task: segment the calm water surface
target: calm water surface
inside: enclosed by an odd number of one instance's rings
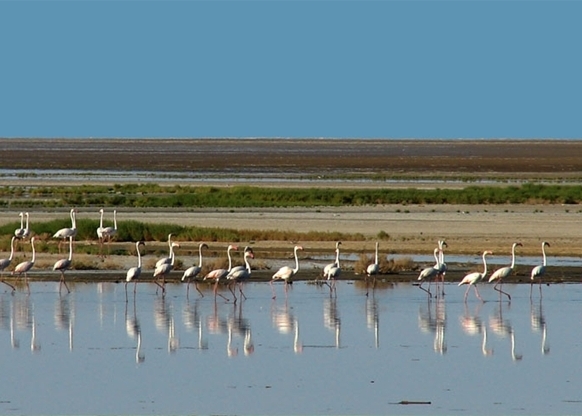
[[[471,290],[467,303],[463,302],[464,287],[447,286],[445,298],[428,302],[424,292],[408,284],[379,288],[367,299],[360,284],[339,281],[336,297],[330,297],[329,288],[297,281],[286,296],[282,285],[275,285],[278,296],[273,301],[268,283],[247,284],[244,289],[248,299],[232,305],[206,291],[203,299],[193,290],[187,299],[185,286],[171,284],[165,297],[156,294],[153,284],[140,284],[135,298],[131,290],[127,303],[123,284],[76,284],[69,295],[59,295],[56,283],[32,283],[30,296],[22,292],[0,294],[0,370],[4,380],[0,396],[0,413],[5,414],[468,414],[573,414],[582,412],[582,371],[582,286],[577,284],[544,286],[542,299],[536,286],[530,301],[530,285],[504,285],[504,289],[512,294],[512,302],[502,301],[490,286],[480,286],[485,303],[478,302]]]

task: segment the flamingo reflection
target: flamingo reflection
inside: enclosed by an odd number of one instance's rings
[[[366,317],[367,325],[368,329],[372,330],[374,334],[374,344],[376,349],[379,348],[379,316],[377,300],[376,301],[374,292],[372,292],[372,297],[366,297]]]
[[[497,308],[497,314],[490,317],[489,326],[496,335],[501,338],[510,338],[510,350],[511,356],[513,361],[517,361],[522,359],[522,355],[517,353],[515,349],[516,342],[515,337],[515,331],[510,321],[503,317],[503,305],[500,301]]]
[[[477,305],[473,314],[469,312],[467,304],[465,304],[464,313],[462,317],[461,315],[460,321],[463,332],[469,336],[482,335],[481,349],[483,356],[489,356],[493,354],[493,349],[488,348],[487,343],[488,342],[487,335],[487,329],[479,315],[482,303]]]
[[[426,310],[422,308],[419,309],[419,327],[423,332],[434,333],[434,338],[433,347],[434,351],[441,354],[445,354],[447,351],[447,346],[445,338],[446,328],[446,304],[443,296],[438,296],[435,301],[428,300],[428,306]]]
[[[63,297],[59,295],[59,299],[55,305],[54,318],[55,326],[57,330],[67,330],[69,335],[69,348],[72,352],[74,346],[73,341],[74,337],[74,311],[71,306],[69,301],[70,297]]]
[[[541,351],[544,356],[549,353],[550,349],[549,345],[547,341],[547,325],[545,316],[543,311],[542,302],[542,298],[540,297],[538,305],[535,305],[530,299],[530,309],[531,327],[533,332],[542,332]]]
[[[133,314],[129,316],[127,301],[126,303],[125,318],[127,335],[131,338],[137,340],[135,359],[138,364],[145,361],[145,355],[141,351],[142,344],[141,331],[141,326],[137,316],[136,307],[136,302],[134,297],[133,306]]]
[[[341,321],[338,310],[337,305],[337,297],[331,297],[328,299],[324,299],[324,326],[329,329],[335,333],[335,347],[339,349],[341,345],[340,341],[341,329]]]
[[[193,302],[187,299],[182,313],[184,325],[188,331],[196,330],[198,333],[198,348],[202,350],[208,348],[208,342],[203,337],[203,331],[202,316],[199,311],[199,300],[197,299]]]

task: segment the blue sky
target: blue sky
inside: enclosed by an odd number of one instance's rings
[[[582,1],[112,1],[79,1],[0,1],[0,137],[352,137],[381,138],[582,138],[582,23]]]

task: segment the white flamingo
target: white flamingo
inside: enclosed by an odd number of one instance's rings
[[[285,284],[285,292],[287,292],[287,286],[291,281],[292,277],[299,271],[299,262],[297,252],[299,250],[303,250],[303,246],[295,245],[294,250],[295,268],[293,269],[288,266],[284,266],[279,269],[272,277],[270,283],[273,295],[271,299],[275,299],[276,297],[275,291],[273,286],[273,282],[277,280],[283,280]]]
[[[127,286],[129,282],[134,281],[134,295],[136,292],[137,285],[137,281],[141,274],[142,261],[141,256],[140,249],[139,245],[145,245],[144,241],[139,241],[135,243],[138,260],[137,266],[129,268],[126,275],[125,289],[126,295],[126,301],[127,299]]]
[[[327,264],[324,268],[322,274],[324,277],[327,276],[328,273],[330,269],[336,265],[339,261],[339,246],[342,244],[341,241],[337,241],[336,244],[335,253],[336,251],[336,258],[334,262],[332,263]]]
[[[226,278],[229,283],[229,288],[234,298],[234,304],[238,301],[233,287],[237,285],[239,286],[239,291],[242,297],[245,299],[247,298],[242,290],[242,283],[250,278],[251,274],[251,267],[248,261],[248,258],[254,258],[254,254],[252,250],[244,251],[245,268],[243,269],[232,270],[227,274]]]
[[[502,285],[502,280],[512,274],[514,269],[515,263],[515,250],[517,246],[522,246],[522,244],[518,242],[512,243],[512,251],[511,249],[512,256],[511,265],[503,267],[498,269],[493,273],[489,279],[489,283],[495,282],[494,290],[497,290],[500,294],[505,294],[508,298],[509,302],[511,300],[511,296],[507,293],[502,290],[500,286],[499,290],[497,287]]]
[[[444,287],[444,280],[447,269],[447,266],[445,260],[444,251],[444,247],[448,247],[447,243],[443,240],[438,240],[439,256],[439,261],[438,265],[439,271],[437,277],[438,278],[437,283],[440,281],[441,285],[441,296],[445,296]]]
[[[108,246],[108,248],[112,238],[116,235],[118,230],[117,226],[116,215],[116,210],[113,210],[113,219],[114,225],[112,226],[102,227],[102,231],[103,241],[107,240]]]
[[[17,274],[20,276],[24,275],[26,284],[29,292],[31,291],[29,286],[27,274],[34,265],[36,258],[36,254],[34,245],[35,237],[32,237],[31,240],[32,253],[32,257],[30,261],[25,261],[18,264],[15,268],[12,274]]]
[[[24,222],[24,213],[22,212],[19,213],[20,221],[21,221],[20,228],[15,229],[14,234],[16,238],[23,238],[25,229]]]
[[[367,276],[366,281],[366,296],[370,295],[369,294],[368,287],[368,279],[373,276],[373,290],[375,289],[376,281],[376,276],[379,272],[379,258],[378,254],[379,246],[379,242],[375,242],[375,262],[367,266],[366,273]]]
[[[487,269],[486,256],[494,254],[490,251],[484,251],[482,256],[484,267],[483,273],[477,272],[473,272],[466,275],[458,285],[459,286],[467,284],[468,286],[464,296],[464,301],[466,302],[469,290],[473,285],[475,292],[476,296],[482,301],[483,301],[479,293],[476,285],[486,277],[487,273]]]
[[[194,280],[196,290],[197,290],[202,297],[205,297],[199,288],[197,283],[196,278],[202,269],[202,249],[204,248],[208,249],[208,245],[204,243],[199,243],[199,262],[198,266],[192,266],[185,270],[181,280],[183,281],[188,278],[187,289],[187,297],[189,293],[189,287],[191,280]]]
[[[428,293],[429,297],[432,297],[432,293],[430,291],[430,283],[438,274],[440,270],[440,261],[438,256],[439,252],[439,248],[435,248],[433,252],[435,258],[436,264],[432,266],[424,268],[420,273],[417,280],[421,282],[419,286],[420,289]],[[422,284],[426,281],[429,281],[429,289],[422,288]]]
[[[339,277],[341,273],[341,269],[339,259],[339,246],[336,250],[336,261],[333,266],[328,269],[325,277],[327,281],[325,282],[330,289],[330,296],[332,293],[336,293],[336,281]],[[328,282],[331,280],[331,284]]]
[[[59,253],[61,252],[61,246],[62,242],[66,241],[70,237],[74,238],[77,234],[76,221],[76,215],[77,211],[74,207],[70,211],[71,224],[71,228],[63,228],[57,231],[53,236],[53,238],[58,238],[62,240],[58,243]]]
[[[169,256],[164,258],[159,259],[156,263],[156,268],[159,267],[164,264],[168,264],[171,263],[173,251],[174,251],[174,247],[180,247],[179,243],[173,242],[172,243],[171,237],[172,239],[172,235],[171,232],[168,236]]]
[[[16,239],[16,236],[12,236],[11,241],[11,249],[9,258],[5,258],[0,260],[0,277],[2,276],[4,271],[10,264],[11,263],[14,256],[14,243]],[[8,283],[3,280],[0,280],[3,283],[11,287],[13,291],[15,290],[14,286]]]
[[[213,270],[206,275],[205,275],[203,280],[215,280],[214,290],[213,288],[215,299],[217,295],[228,301],[228,299],[221,294],[217,292],[218,285],[220,280],[228,275],[232,268],[232,260],[230,252],[233,250],[237,251],[238,247],[234,245],[229,245],[227,248],[228,265],[228,269],[224,269],[222,268]]]
[[[61,277],[59,287],[59,292],[61,291],[63,283],[64,284],[69,294],[70,292],[69,287],[65,281],[64,272],[70,267],[72,263],[73,251],[73,238],[71,235],[69,238],[69,257],[66,259],[61,259],[56,262],[53,267],[53,271],[60,271]]]
[[[541,245],[542,249],[543,260],[542,265],[539,265],[533,268],[531,272],[530,296],[531,299],[533,284],[535,279],[538,279],[539,283],[540,297],[542,293],[542,278],[545,273],[546,269],[546,263],[547,265],[545,249],[546,246],[550,247],[549,243],[544,241]]]
[[[162,289],[162,293],[165,294],[165,279],[168,274],[173,270],[175,259],[175,253],[172,249],[171,255],[171,259],[170,263],[163,263],[156,267],[153,274],[154,280],[154,284],[155,283]],[[162,282],[161,284],[157,281],[161,278]]]

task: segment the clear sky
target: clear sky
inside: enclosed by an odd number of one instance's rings
[[[0,137],[316,137],[425,138],[582,138],[582,2],[574,1],[193,1],[0,1]]]

